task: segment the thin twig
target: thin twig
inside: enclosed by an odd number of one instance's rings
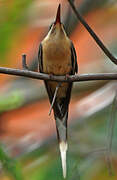
[[[22,66],[24,70],[28,70],[28,67],[26,63],[26,54],[22,54]]]
[[[49,112],[49,117],[51,114],[51,112],[56,98],[58,90],[61,84],[62,83],[58,83],[58,85],[56,87],[54,95],[51,106]]]
[[[40,73],[31,71],[16,69],[10,68],[0,67],[0,73],[2,74],[6,74],[19,76],[23,76],[28,78],[44,80],[48,80],[60,82],[76,82],[85,81],[102,80],[117,80],[117,73],[104,73],[86,74],[70,75],[66,80],[66,76],[54,76],[54,75],[50,77],[48,74]]]
[[[116,115],[117,101],[117,92],[116,94],[113,101],[112,106],[111,115],[109,123],[109,128],[108,126],[109,130],[108,134],[109,138],[108,136],[109,140],[108,147],[108,150],[111,154],[112,146],[112,140],[114,128],[116,118],[115,114]]]
[[[109,175],[112,176],[113,175],[112,166],[112,160],[110,155],[108,151],[107,151],[106,155],[106,159],[108,171]]]
[[[112,159],[111,155],[112,147],[112,141],[114,128],[115,122],[116,116],[115,118],[117,103],[117,92],[116,94],[113,101],[112,106],[111,115],[108,126],[108,137],[107,141],[108,140],[107,149],[107,153],[106,157],[108,158],[106,158],[109,171],[109,174],[112,175]]]
[[[74,1],[69,0],[68,1],[72,8],[79,21],[80,21],[90,34],[99,46],[103,51],[109,58],[113,63],[117,65],[117,58],[115,58],[105,46],[96,34],[92,29],[87,23],[84,19],[79,13],[76,8],[73,2]]]

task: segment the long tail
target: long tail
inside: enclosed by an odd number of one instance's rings
[[[67,111],[65,115],[62,119],[61,121],[59,118],[55,117],[56,123],[57,133],[59,142],[59,146],[61,157],[62,166],[63,172],[63,177],[66,178],[67,167],[66,166],[66,155],[68,146],[67,143],[67,122],[68,114]]]
[[[67,144],[67,127],[68,111],[70,99],[72,86],[72,83],[64,84],[64,82],[60,88],[59,86],[59,95],[58,93],[56,97],[53,106],[53,110],[56,123],[56,126],[58,138],[60,151],[62,164],[63,173],[64,179],[66,176],[66,162]],[[55,91],[57,90],[54,88],[56,84],[54,84],[54,82],[49,83],[48,81],[45,81],[45,85],[48,93],[50,104],[52,104]]]

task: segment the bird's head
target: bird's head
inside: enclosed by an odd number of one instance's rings
[[[61,36],[65,35],[66,37],[66,32],[65,32],[63,24],[61,22],[61,5],[59,4],[57,11],[56,18],[54,22],[54,23],[51,24],[50,29],[48,33],[48,35],[52,37],[58,36],[62,35]]]

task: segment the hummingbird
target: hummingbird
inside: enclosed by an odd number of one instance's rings
[[[76,52],[74,46],[72,42],[68,37],[65,31],[64,25],[61,21],[61,5],[59,4],[55,20],[51,25],[49,29],[49,31],[45,37],[41,42],[39,48],[38,57],[39,65],[39,69],[40,73],[45,73],[49,75],[64,76],[74,75],[78,71],[77,58]],[[66,153],[68,148],[67,141],[67,125],[69,106],[71,95],[72,86],[73,82],[62,82],[59,87],[53,105],[53,111],[56,124],[57,135],[58,139],[59,146],[61,158],[63,172],[63,176],[65,179],[66,175]],[[44,82],[47,92],[49,98],[50,104],[52,104],[56,87],[58,86],[58,82],[56,82],[49,80],[44,80]]]

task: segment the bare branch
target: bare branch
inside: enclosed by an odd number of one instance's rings
[[[84,19],[79,13],[76,8],[72,0],[68,0],[68,1],[72,8],[79,21],[80,21],[90,34],[99,46],[108,57],[113,63],[117,65],[117,58],[115,58],[105,46],[100,39],[92,29],[87,23]]]
[[[66,76],[50,76],[47,74],[30,71],[17,69],[10,68],[0,67],[0,73],[2,74],[6,74],[19,76],[23,76],[28,78],[44,80],[48,80],[60,82],[76,82],[85,81],[102,80],[117,80],[117,73],[106,73],[92,74],[94,73],[90,74],[84,74],[72,75],[66,78]]]

